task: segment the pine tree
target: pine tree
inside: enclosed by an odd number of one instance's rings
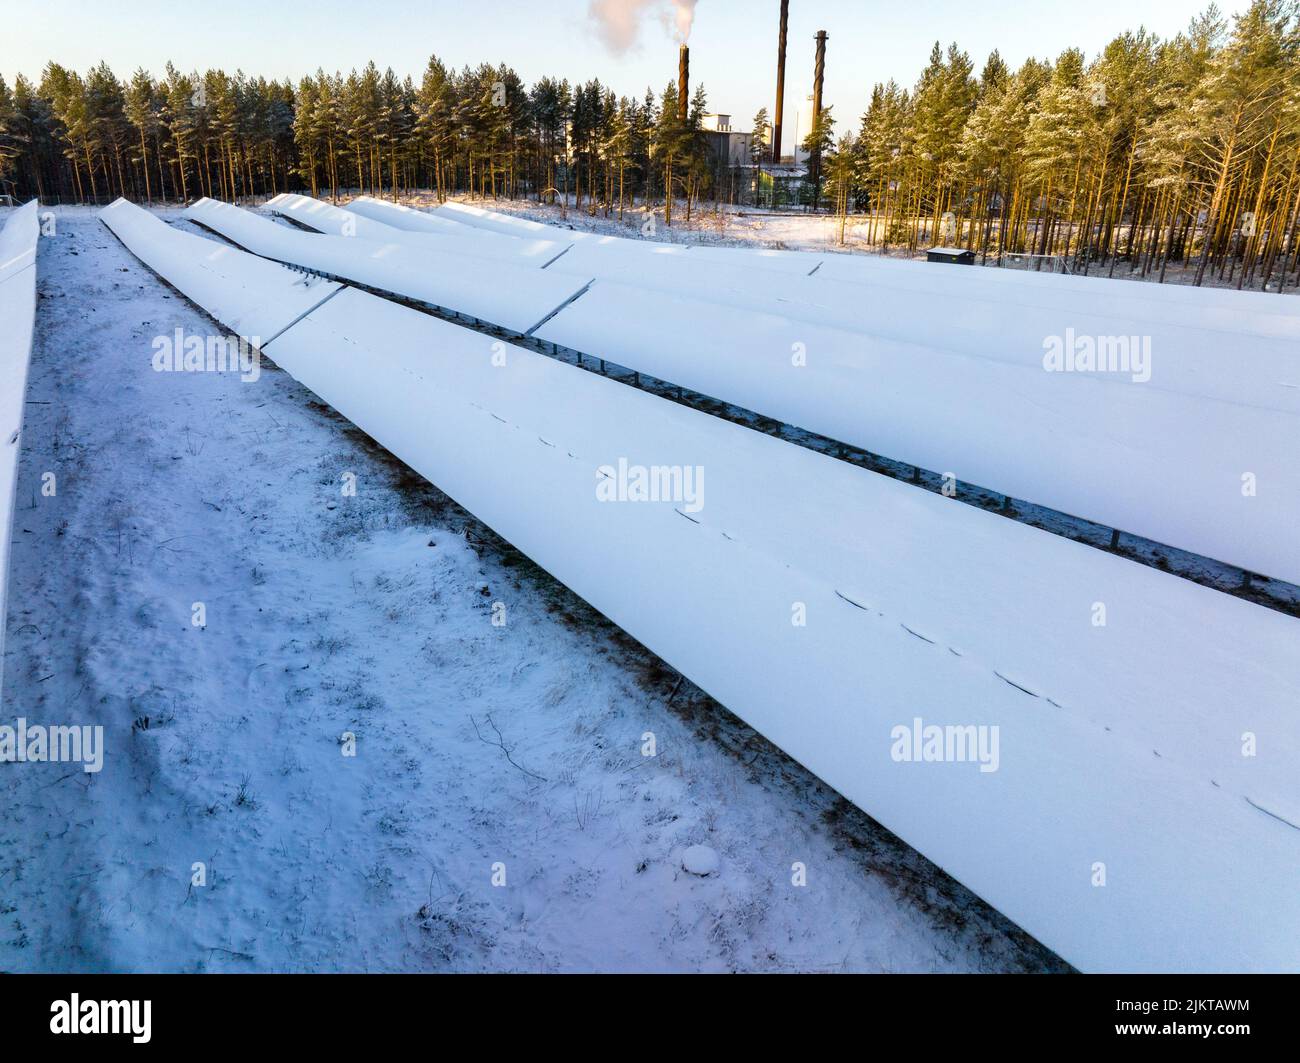
[[[825,168],[828,192],[834,199],[836,212],[839,219],[838,241],[841,246],[845,243],[847,218],[851,200],[857,185],[859,170],[859,159],[853,138],[844,135],[825,159]]]
[[[146,200],[152,204],[152,189],[151,168],[149,164],[149,145],[155,141],[159,124],[153,80],[147,72],[140,68],[133,75],[125,96],[126,116],[138,134],[139,152],[138,158],[145,181]]]
[[[659,164],[663,182],[665,225],[671,227],[674,190],[676,180],[675,169],[675,159],[685,146],[687,139],[687,130],[681,122],[679,113],[677,85],[670,81],[661,96],[651,144],[652,159]]]
[[[915,86],[874,85],[851,144],[855,173],[851,195],[866,195],[871,213],[862,236],[887,252],[901,244],[913,249],[938,230],[987,257],[1032,250],[1085,273],[1097,265],[1113,275],[1122,260],[1131,271],[1163,280],[1175,263],[1204,280],[1283,291],[1300,280],[1300,22],[1295,0],[1256,0],[1229,22],[1211,6],[1180,34],[1162,41],[1142,30],[1118,35],[1093,59],[1069,48],[1051,65],[1032,59],[1012,73],[995,50],[978,71],[958,46],[935,44]],[[230,199],[296,187],[337,199],[344,185],[399,198],[403,189],[425,184],[443,198],[460,191],[482,196],[531,194],[543,203],[572,188],[582,206],[623,216],[628,203],[662,196],[666,222],[683,196],[688,222],[700,201],[735,196],[728,162],[711,152],[699,126],[706,95],[697,84],[685,123],[678,116],[675,84],[641,99],[619,98],[608,85],[543,77],[528,88],[506,64],[487,62],[452,73],[433,56],[418,83],[371,63],[346,75],[319,70],[295,84],[215,69],[182,73],[169,63],[160,81],[139,69],[124,83],[103,63],[82,74],[50,62],[36,86],[21,76],[0,88],[0,182],[8,195],[89,201],[122,194],[148,201],[208,194]],[[850,144],[832,145],[828,119],[807,138],[815,202],[824,173],[845,228],[842,174]],[[766,110],[755,116],[750,162],[761,181]]]
[[[812,206],[815,211],[819,208],[821,197],[822,163],[824,156],[829,154],[834,144],[834,119],[831,107],[825,107],[820,113],[814,116],[810,129],[801,146],[809,157],[809,165],[812,188]]]

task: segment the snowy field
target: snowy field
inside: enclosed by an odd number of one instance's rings
[[[75,712],[107,727],[109,769],[93,776],[60,764],[0,766],[0,970],[41,970],[630,970],[977,971],[1064,970],[1065,964],[724,710],[266,361],[255,383],[231,374],[154,373],[151,341],[176,329],[209,334],[213,323],[132,257],[89,210],[64,209],[39,251],[38,304],[10,570],[4,704],[34,718]],[[703,843],[720,855],[719,871],[703,878],[682,869],[683,851]],[[354,732],[363,756],[340,756],[341,733]],[[492,888],[493,864],[504,862],[512,889]],[[43,472],[57,472],[57,495],[41,494]],[[793,862],[807,866],[807,887],[791,885]],[[341,496],[340,476],[355,473],[356,497]],[[191,625],[193,603],[206,603],[206,628]],[[658,756],[641,756],[645,732],[656,735]],[[173,211],[162,213],[180,229],[204,234]],[[505,603],[509,623],[492,624],[495,602]],[[207,884],[191,886],[199,863]]]

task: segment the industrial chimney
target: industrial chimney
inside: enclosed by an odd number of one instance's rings
[[[776,97],[772,139],[772,161],[774,165],[779,165],[781,157],[785,68],[786,56],[789,0],[781,0],[778,46],[776,90]]]
[[[689,50],[687,44],[681,44],[679,52],[678,101],[679,120],[683,125],[688,121],[689,107],[688,91],[689,87]]]
[[[819,29],[815,37],[816,45],[813,92],[813,123],[812,130],[816,132],[818,119],[822,113],[823,88],[827,32]],[[810,161],[810,166],[814,192],[814,210],[818,209],[821,185],[821,148],[815,144]]]
[[[828,38],[826,31],[820,29],[815,36],[816,44],[813,97],[813,113],[814,121],[822,112],[822,103],[826,42]]]

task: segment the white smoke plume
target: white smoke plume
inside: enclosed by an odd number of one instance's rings
[[[668,31],[674,35],[678,43],[686,43],[690,36],[697,0],[590,0],[588,15],[595,23],[598,36],[611,51],[617,54],[624,54],[637,43],[645,16],[650,13],[656,13]]]
[[[684,44],[688,42],[692,28],[697,0],[670,0],[671,15],[677,43]]]

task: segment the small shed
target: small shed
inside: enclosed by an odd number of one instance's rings
[[[975,261],[975,251],[957,248],[935,247],[927,250],[927,261],[955,264],[974,265]]]

